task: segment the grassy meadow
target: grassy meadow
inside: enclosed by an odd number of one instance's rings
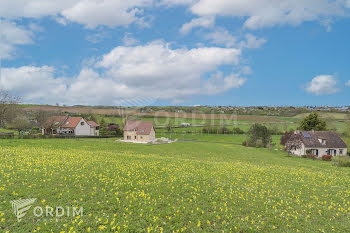
[[[162,145],[147,145],[119,143],[112,139],[57,139],[35,140],[0,140],[0,232],[231,232],[347,232],[350,227],[350,169],[333,166],[330,162],[314,161],[290,156],[278,149],[264,149],[248,148],[237,145],[244,139],[242,135],[235,136],[217,135],[215,139],[202,135],[203,138],[193,138],[207,143],[187,142],[180,142]],[[37,219],[30,211],[19,224],[8,201],[28,198],[38,198],[34,206],[84,207],[83,215],[74,218],[66,216],[57,219],[50,217]],[[223,143],[213,143],[218,140]]]

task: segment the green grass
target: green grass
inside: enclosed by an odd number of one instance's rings
[[[178,142],[164,145],[146,145],[118,143],[110,139],[97,140],[93,139],[0,140],[0,232],[84,232],[90,229],[92,233],[97,231],[114,232],[170,232],[174,231],[195,232],[294,232],[298,230],[302,232],[346,232],[350,227],[350,169],[332,166],[330,162],[315,161],[288,156],[279,150],[256,149],[225,143],[212,143],[218,139],[224,142],[241,142],[243,135],[232,138],[222,136],[215,139],[202,137],[211,143]],[[79,218],[62,217],[59,222],[51,221],[49,216],[46,222],[32,222],[36,219],[30,211],[19,224],[11,209],[9,201],[34,197],[38,199],[34,206],[75,206],[84,208],[84,215]]]

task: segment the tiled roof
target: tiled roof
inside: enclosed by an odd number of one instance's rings
[[[75,128],[83,118],[82,117],[78,117],[60,116],[53,116],[48,119],[44,125],[45,128],[56,128],[60,127],[65,128]]]
[[[92,121],[88,121],[88,124],[92,127],[98,127],[99,126],[96,122]]]
[[[302,132],[297,132],[297,135],[299,139],[301,139],[305,146],[305,147],[326,148],[347,148],[346,144],[336,132],[326,131],[306,131]],[[325,140],[325,144],[322,143],[322,139]],[[321,143],[320,141],[319,139],[321,139]]]
[[[61,127],[66,128],[75,128],[83,118],[81,117],[69,117],[64,123]]]
[[[124,131],[137,131],[135,132],[139,135],[149,135],[151,131],[153,128],[153,122],[147,121],[128,121],[124,127]]]

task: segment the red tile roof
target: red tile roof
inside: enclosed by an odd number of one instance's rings
[[[83,118],[81,117],[77,117],[59,116],[53,116],[48,119],[44,125],[47,128],[51,127],[52,128],[56,128],[60,127],[65,128],[76,128],[79,123]],[[92,126],[88,123],[92,128],[94,126]],[[85,118],[84,120],[86,121]],[[96,122],[95,124],[97,125]]]
[[[88,121],[88,124],[92,127],[98,127],[99,126],[96,122],[92,121]]]
[[[69,117],[64,123],[61,127],[66,128],[75,128],[83,118],[81,117]]]
[[[124,131],[137,131],[135,132],[139,135],[148,135],[150,134],[152,129],[153,129],[153,122],[147,121],[128,121],[124,127]]]

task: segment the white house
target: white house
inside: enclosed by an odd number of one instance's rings
[[[90,126],[90,135],[93,136],[99,136],[99,126],[96,122],[92,121],[88,121],[88,123]]]
[[[347,155],[347,145],[336,132],[324,131],[303,131],[305,132],[296,131],[288,140],[286,143],[286,147],[289,148],[289,152],[296,155],[300,156],[308,154],[312,154],[318,157],[322,157],[323,155],[342,156]]]
[[[65,135],[70,136],[68,135],[81,136],[99,136],[99,125],[92,121],[87,121],[83,118],[81,117],[59,116],[53,116],[48,119],[44,125],[42,132],[43,135]]]

